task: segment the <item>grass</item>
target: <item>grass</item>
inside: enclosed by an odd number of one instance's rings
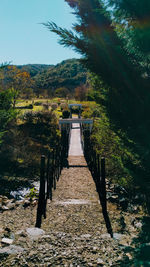
[[[74,99],[68,100],[61,98],[49,98],[51,99],[43,98],[35,98],[31,100],[19,99],[17,100],[16,107],[18,108],[19,112],[20,115],[22,115],[27,112],[38,112],[43,111],[45,110],[43,104],[47,104],[55,103],[60,104],[63,102],[68,102],[68,104],[82,104],[86,111],[87,108],[88,110],[93,109],[95,108],[96,104],[95,102],[83,101],[84,102],[78,101],[77,101]],[[54,111],[58,119],[62,117],[62,112],[59,105],[58,104],[58,108],[55,110]],[[22,108],[24,107],[31,105],[31,104],[33,105],[33,109]],[[17,122],[17,124],[21,124],[22,122],[20,118],[19,118]],[[36,105],[37,102],[42,104],[39,105]],[[51,108],[52,107],[49,107],[49,111]],[[87,116],[90,117],[90,114]],[[19,107],[20,107],[21,107],[20,110]]]

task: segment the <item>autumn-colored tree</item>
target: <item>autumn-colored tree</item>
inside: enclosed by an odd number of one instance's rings
[[[88,89],[87,88],[85,84],[78,86],[75,90],[75,99],[81,101],[82,101],[86,100],[87,94]]]
[[[33,82],[28,72],[19,70],[16,66],[10,65],[11,66],[7,66],[1,73],[0,82],[1,91],[2,90],[10,89],[12,93],[13,99],[13,107],[15,107],[16,102],[17,98],[21,95],[25,95],[26,93],[26,89],[32,88]]]

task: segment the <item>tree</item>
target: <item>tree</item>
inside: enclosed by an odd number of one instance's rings
[[[6,130],[8,124],[12,119],[16,117],[16,113],[12,109],[12,94],[10,90],[6,90],[2,92],[0,92],[0,145],[2,142],[2,138]]]
[[[16,101],[18,97],[22,94],[26,94],[26,89],[32,87],[33,82],[28,72],[19,70],[16,66],[11,65],[6,67],[5,67],[2,73],[2,76],[0,86],[3,89],[1,90],[11,89],[12,93],[13,101],[13,107],[15,107]]]
[[[64,98],[68,96],[69,94],[69,90],[65,87],[59,87],[61,88],[57,88],[55,91],[55,95],[58,97],[60,97]]]
[[[87,89],[86,85],[82,85],[78,86],[75,90],[75,99],[80,100],[78,101],[82,101],[86,100],[87,93],[88,89]]]
[[[131,38],[133,43],[136,44],[136,48],[140,50],[144,54],[149,56],[150,52],[150,15],[149,17],[150,11],[150,4],[149,0],[142,0],[144,1],[136,0],[132,1],[126,0],[111,0],[107,2],[109,6],[113,7],[113,13],[115,16],[115,20],[119,23],[123,25],[126,21],[126,30],[130,30],[130,34],[132,32]]]
[[[136,0],[132,1],[124,0],[111,0],[107,2],[109,7],[113,7],[113,14],[115,23],[114,24],[115,27],[117,32],[121,37],[124,40],[126,48],[130,54],[134,54],[138,57],[137,58],[141,63],[142,67],[146,66],[145,67],[144,72],[145,70],[146,75],[150,76],[150,16],[149,18],[150,10],[150,1],[148,0],[142,0],[144,1]]]

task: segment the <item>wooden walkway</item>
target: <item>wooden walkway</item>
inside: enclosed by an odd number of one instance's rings
[[[69,152],[69,156],[83,156],[83,151],[81,145],[80,132],[80,128],[79,126],[81,125],[77,124],[72,124],[71,135],[70,143]]]

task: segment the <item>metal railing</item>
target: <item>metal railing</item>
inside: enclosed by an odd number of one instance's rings
[[[90,131],[89,129],[84,129],[83,125],[81,128],[81,141],[84,153],[84,156],[86,160],[87,164],[92,176],[96,186],[96,190],[97,190],[102,208],[102,211],[106,226],[108,232],[113,238],[113,232],[108,214],[107,209],[106,189],[106,175],[105,162],[105,158],[100,156],[96,151],[90,137],[91,136]]]

